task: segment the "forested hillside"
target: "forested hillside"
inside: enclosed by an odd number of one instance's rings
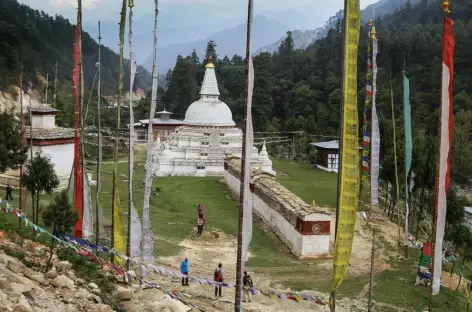
[[[415,138],[414,160],[418,179],[431,180],[434,170],[426,170],[434,163],[434,159],[440,99],[442,29],[443,18],[441,0],[430,1],[424,0],[415,6],[408,3],[404,9],[375,21],[379,43],[378,63],[379,67],[377,103],[381,122],[383,175],[387,178],[392,176],[394,170],[388,165],[393,159],[393,153],[390,99],[390,73],[392,78],[397,126],[397,142],[400,168],[403,161],[403,125],[402,74],[404,63],[411,82],[412,127]],[[287,131],[302,130],[309,134],[338,135],[341,97],[342,29],[340,20],[336,27],[328,32],[327,36],[304,50],[294,50],[291,35],[286,38],[275,54],[263,53],[254,57],[255,81],[253,115],[255,131]],[[472,67],[472,55],[469,48],[472,44],[472,3],[467,0],[457,0],[451,5],[452,15],[456,22],[454,28],[457,40],[456,55],[456,71],[454,91],[455,98],[456,128],[453,151],[453,176],[456,181],[468,181],[472,173]],[[189,104],[197,98],[205,63],[195,53],[189,56],[179,56],[174,70],[167,73],[167,89],[160,104],[181,118]],[[219,56],[216,66],[220,87],[221,99],[229,105],[237,123],[241,124],[244,90],[244,59],[239,56],[227,57]],[[367,41],[368,26],[363,25],[359,52],[359,107],[361,112],[365,82]],[[423,169],[425,177],[418,177]]]
[[[35,86],[36,72],[41,72],[45,77],[47,72],[51,78],[55,70],[55,63],[58,62],[58,82],[65,87],[71,86],[71,78],[73,66],[73,46],[75,21],[70,21],[60,16],[53,17],[20,4],[15,0],[1,0],[0,8],[0,89],[5,89],[13,84],[17,85],[21,66],[23,65],[26,83],[30,78]],[[113,95],[116,91],[119,68],[119,56],[108,48],[102,46],[102,89],[104,95]],[[98,60],[98,43],[88,34],[83,32],[82,39],[84,78],[87,89],[91,87],[96,70],[95,65]],[[146,88],[151,85],[151,76],[143,67],[139,67],[136,79],[136,88]],[[125,75],[125,90],[129,83],[129,75]],[[125,66],[125,73],[129,72],[128,66]],[[93,37],[98,37],[98,24],[97,33]],[[116,17],[118,23],[119,13]]]

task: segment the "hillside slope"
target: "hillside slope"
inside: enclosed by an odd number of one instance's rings
[[[58,62],[58,81],[65,87],[70,86],[73,66],[73,54],[74,26],[70,21],[60,16],[53,17],[20,4],[15,0],[1,0],[0,5],[0,77],[0,89],[5,89],[14,84],[18,85],[18,79],[22,64],[24,69],[24,82],[32,81],[36,87],[36,73],[40,71],[45,77],[48,72],[51,82],[55,68],[55,63]],[[109,48],[102,47],[102,86],[103,94],[112,94],[116,92],[119,67],[119,56]],[[84,75],[85,86],[90,88],[96,71],[95,65],[98,60],[98,43],[87,33],[83,33],[82,40]],[[146,88],[151,85],[151,76],[143,67],[139,67],[136,79],[136,88]],[[125,91],[129,83],[129,75],[125,75]],[[129,66],[125,66],[125,72],[129,72]]]

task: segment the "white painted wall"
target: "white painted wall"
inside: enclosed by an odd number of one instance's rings
[[[33,128],[51,129],[56,127],[55,122],[55,115],[33,115],[32,118],[32,124]]]
[[[253,194],[253,206],[254,212],[272,226],[272,228],[283,241],[297,254],[302,257],[311,257],[325,254],[329,254],[329,245],[330,235],[303,235],[296,231],[295,227],[287,221],[284,217],[274,210],[264,201],[255,194]],[[240,186],[240,181],[226,170],[224,171],[224,177],[227,184],[232,190],[239,194]],[[324,216],[323,214],[313,214],[310,221],[330,221],[331,219],[329,215]]]
[[[43,153],[47,155],[51,158],[51,162],[54,164],[54,168],[56,173],[59,177],[63,176],[70,175],[73,163],[74,155],[74,146],[73,142],[68,144],[57,145],[45,146],[33,146],[33,158],[38,149],[41,149]],[[30,156],[30,151],[28,151],[28,159]]]

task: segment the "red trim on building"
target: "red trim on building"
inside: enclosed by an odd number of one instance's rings
[[[74,142],[74,138],[69,138],[65,139],[45,139],[43,140],[33,139],[33,146],[45,146],[58,145],[73,144]]]
[[[297,231],[303,235],[329,235],[330,233],[330,221],[304,221],[299,218],[297,218],[296,227],[295,227]]]

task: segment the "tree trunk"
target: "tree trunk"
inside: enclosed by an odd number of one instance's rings
[[[54,237],[52,237],[51,240],[50,249],[50,253],[49,258],[46,264],[46,267],[45,272],[46,274],[49,270],[53,254],[54,243],[55,243]],[[53,226],[53,233],[55,233],[55,226]]]
[[[461,271],[459,280],[456,290],[457,292],[460,286],[463,275],[463,268],[465,260],[465,256],[463,254],[461,264]]]
[[[34,223],[35,221],[35,192],[33,191],[31,191],[31,196],[32,212],[32,219]],[[36,231],[33,226],[33,241],[37,240],[36,239]]]
[[[452,277],[454,270],[456,262],[455,260],[452,265],[452,267],[450,273],[450,277]],[[456,254],[458,249],[458,246],[455,246],[455,249],[454,254]],[[462,257],[463,259],[465,258],[463,257]]]
[[[40,210],[39,203],[39,192],[37,192],[36,199],[36,220],[35,222],[38,226],[39,220],[39,214]]]
[[[387,184],[386,190],[385,201],[384,213],[386,213],[388,204],[389,196],[389,187],[388,180],[386,184]]]

